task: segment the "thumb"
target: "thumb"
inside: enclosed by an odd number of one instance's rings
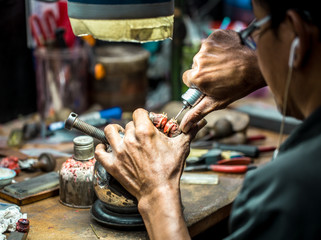
[[[182,132],[187,133],[188,133],[191,128],[208,114],[214,110],[215,108],[215,103],[213,99],[211,97],[205,96],[198,104],[187,112],[184,116],[180,124],[180,128]]]

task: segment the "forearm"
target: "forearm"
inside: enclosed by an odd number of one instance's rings
[[[143,219],[149,235],[150,239],[190,239],[189,233],[185,223],[182,210],[180,194],[178,187],[174,189],[170,187],[164,186],[162,188],[156,189],[151,193],[141,199],[140,199],[138,207]]]

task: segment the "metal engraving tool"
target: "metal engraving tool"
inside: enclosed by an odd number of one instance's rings
[[[187,108],[191,108],[198,104],[198,103],[205,95],[199,90],[195,88],[189,88],[181,97],[183,100],[183,106],[181,110],[178,113],[174,119],[177,120],[177,119],[183,111]]]

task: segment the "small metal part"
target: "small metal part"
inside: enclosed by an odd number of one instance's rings
[[[74,128],[80,131],[85,134],[97,139],[103,143],[107,145],[109,145],[109,144],[105,136],[104,131],[93,126],[79,119],[77,114],[73,112],[72,111],[67,119],[66,118],[65,124],[65,128],[69,130],[70,130]]]
[[[195,88],[189,88],[182,96],[183,101],[182,101],[184,105],[183,106],[182,108],[174,119],[177,120],[177,119],[182,112],[187,108],[191,108],[198,104],[198,103],[204,96],[204,94],[199,90]]]
[[[43,171],[45,172],[49,172],[54,171],[54,170],[56,166],[56,160],[53,156],[52,154],[48,153],[43,153],[39,156],[38,160],[39,161],[32,166],[32,167],[39,168]]]

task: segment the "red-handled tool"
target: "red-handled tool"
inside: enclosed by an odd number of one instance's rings
[[[256,168],[256,166],[252,165],[197,165],[195,166],[191,166],[185,167],[184,171],[188,172],[195,171],[204,171],[209,170],[217,172],[228,173],[244,173],[248,171]]]
[[[231,173],[244,173],[248,171],[256,168],[256,166],[238,165],[232,165],[234,166],[228,165],[210,165],[209,164],[208,169],[216,172]]]
[[[46,24],[48,33],[51,40],[54,41],[55,37],[55,32],[57,28],[57,20],[52,10],[50,9],[49,9],[45,11],[43,15],[44,15],[43,17]]]
[[[31,32],[35,40],[38,47],[48,46],[48,45],[52,44],[55,40],[55,31],[57,27],[57,20],[52,10],[48,9],[43,13],[43,17],[39,17],[39,16],[34,14],[29,17],[29,23],[31,28]]]
[[[216,164],[223,165],[249,165],[254,162],[253,161],[251,158],[247,157],[237,157],[239,158],[224,159],[217,161]]]
[[[46,33],[40,19],[37,15],[31,15],[29,19],[29,23],[31,28],[31,32],[36,42],[37,46],[38,46],[42,47],[46,45],[47,39]]]

